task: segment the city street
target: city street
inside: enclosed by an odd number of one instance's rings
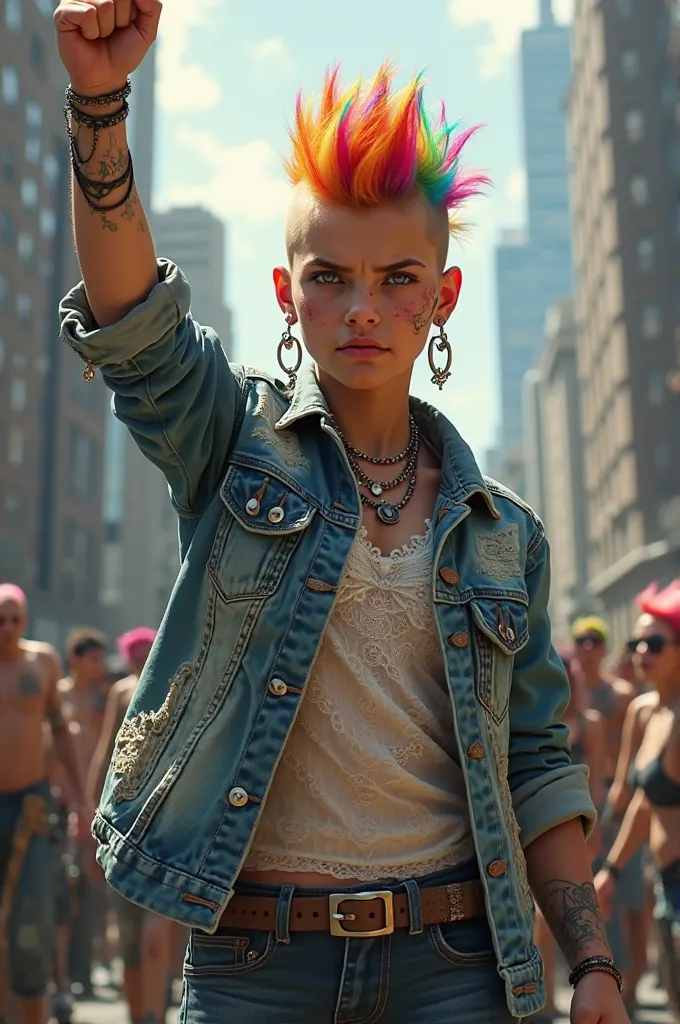
[[[78,1004],[75,1017],[75,1024],[127,1024],[128,1019],[124,1004],[118,1000],[113,990],[102,989],[98,992],[100,999],[95,1002],[83,1002]],[[635,1018],[635,1024],[672,1024],[672,1018],[665,1008],[665,995],[654,986],[652,977],[648,976],[643,982],[640,988],[642,1004]],[[556,1019],[555,1024],[568,1024],[569,989],[563,987],[559,994],[558,1003],[565,1016]],[[168,1012],[166,1024],[177,1024],[177,1009]],[[300,1024],[308,1024],[301,1021]]]

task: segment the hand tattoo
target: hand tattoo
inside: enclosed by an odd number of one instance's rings
[[[558,879],[544,884],[538,896],[538,902],[553,933],[568,961],[573,965],[586,954],[587,949],[594,944],[608,948],[605,925],[600,912],[598,900],[593,884],[589,882],[581,884]]]

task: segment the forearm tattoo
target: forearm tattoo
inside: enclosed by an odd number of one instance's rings
[[[544,884],[537,896],[540,907],[562,951],[572,966],[588,954],[587,950],[594,945],[603,946],[608,949],[605,924],[602,918],[596,893],[593,884],[589,882],[581,884],[559,879]]]
[[[54,734],[61,732],[65,729],[66,725],[61,709],[57,706],[49,705],[46,712],[46,717],[52,732]]]

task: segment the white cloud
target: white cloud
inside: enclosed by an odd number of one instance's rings
[[[224,145],[211,133],[184,125],[177,128],[173,136],[173,141],[190,150],[208,171],[208,180],[203,184],[176,184],[170,187],[164,197],[167,205],[204,205],[222,218],[245,221],[256,224],[275,220],[283,216],[290,196],[290,189],[286,181],[277,174],[279,158],[273,147],[265,140],[255,140],[239,145]]]
[[[509,174],[507,189],[507,194],[509,201],[516,205],[525,205],[527,194],[527,178],[525,168],[517,168]]]
[[[188,62],[186,58],[190,30],[210,24],[212,12],[218,8],[218,0],[165,0],[159,32],[157,99],[161,108],[174,113],[185,113],[212,108],[220,104],[221,96],[221,87],[215,78],[211,76],[201,64]]]
[[[257,65],[266,68],[273,68],[288,73],[293,69],[293,61],[284,41],[281,37],[272,37],[260,41],[251,45],[250,50],[253,59]]]
[[[469,28],[480,24],[487,25],[492,41],[479,47],[480,73],[481,77],[494,77],[501,73],[508,58],[517,51],[520,34],[523,30],[537,26],[538,0],[449,0],[449,13],[453,23],[463,28]],[[575,0],[554,0],[553,5],[556,17],[562,22],[570,20]]]

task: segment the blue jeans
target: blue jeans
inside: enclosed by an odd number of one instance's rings
[[[46,833],[32,835],[13,897],[10,919],[8,961],[10,989],[15,995],[27,998],[43,996],[51,974],[55,934],[55,855],[51,837]],[[50,797],[47,783],[40,783],[23,791],[8,793],[0,792],[0,892],[12,855],[15,829],[21,819],[24,797],[35,796],[45,801],[46,811]]]
[[[184,995],[179,1017],[180,1024],[421,1024],[507,1024],[515,1019],[509,1013],[486,918],[429,926],[412,935],[407,928],[397,928],[392,935],[374,938],[339,938],[324,932],[286,934],[287,921],[279,933],[231,928],[212,935],[193,930],[187,948],[184,971]],[[478,875],[476,863],[469,863],[455,869],[426,876],[417,882],[422,888],[470,880]],[[377,888],[418,893],[413,883],[382,883],[330,889],[295,889],[295,895],[319,895],[335,892],[362,892]],[[241,894],[290,897],[291,889],[251,884],[236,888]]]

